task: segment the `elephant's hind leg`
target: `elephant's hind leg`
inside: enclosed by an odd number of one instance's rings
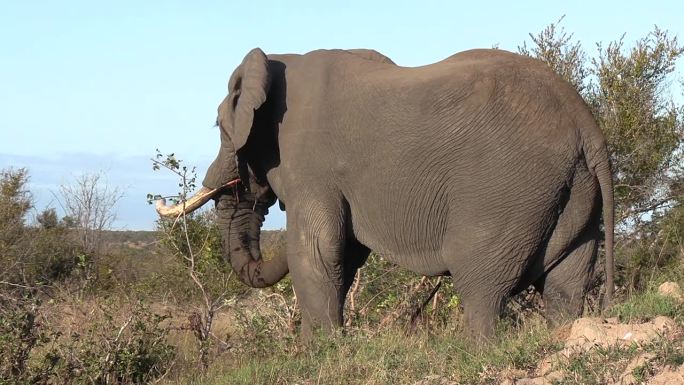
[[[536,251],[530,246],[526,247],[511,243],[502,245],[499,239],[482,239],[473,246],[460,248],[462,255],[470,259],[469,264],[456,260],[450,268],[456,291],[461,295],[464,311],[464,327],[469,334],[476,339],[488,339],[493,336],[506,300],[513,290],[518,286],[525,267],[525,261],[529,260]]]
[[[571,318],[581,315],[583,308],[585,295],[587,291],[595,262],[598,242],[594,234],[598,230],[588,229],[572,244],[571,249],[567,256],[536,283],[537,288],[541,289],[546,309],[547,318],[554,323],[559,323]]]
[[[553,322],[561,322],[570,317],[576,317],[582,313],[584,299],[596,259],[596,251],[598,243],[601,206],[598,191],[598,185],[595,178],[584,168],[577,171],[568,200],[559,218],[545,250],[543,261],[543,273],[533,285],[542,293],[546,307],[548,319]]]

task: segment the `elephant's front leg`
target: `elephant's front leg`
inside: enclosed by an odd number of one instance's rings
[[[343,311],[345,291],[345,266],[344,262],[345,234],[345,227],[342,222],[342,215],[326,215],[337,211],[330,207],[324,208],[318,207],[305,209],[301,211],[290,210],[287,223],[287,232],[288,264],[295,292],[302,311],[302,337],[305,341],[310,339],[315,328],[320,327],[327,331],[343,326]]]

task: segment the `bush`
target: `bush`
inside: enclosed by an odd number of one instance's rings
[[[360,269],[355,282],[347,298],[345,313],[348,326],[355,326],[392,327],[399,326],[410,332],[419,324],[428,327],[443,326],[456,314],[453,310],[458,310],[460,303],[458,296],[454,291],[452,282],[448,277],[436,278],[422,277],[398,266],[372,253],[364,266]]]
[[[24,289],[47,285],[66,280],[79,265],[84,256],[71,234],[70,221],[58,220],[55,209],[46,209],[36,217],[37,226],[31,226],[26,223],[29,210],[33,207],[30,194],[26,187],[28,180],[28,172],[24,169],[15,170],[9,169],[0,172],[0,281],[5,282],[1,290],[20,291]]]
[[[0,301],[1,308],[0,313],[0,384],[45,384],[54,375],[54,371],[59,359],[51,350],[41,354],[39,350],[47,348],[57,338],[58,334],[50,331],[45,327],[38,311],[41,303],[33,298],[15,301]]]
[[[617,260],[617,270],[623,272],[618,278],[617,284],[628,288],[632,291],[647,289],[646,284],[655,276],[662,272],[671,270],[684,261],[684,203],[680,203],[668,211],[655,213],[650,221],[642,225],[638,236],[624,240],[620,248],[621,258]]]
[[[165,341],[169,330],[161,325],[168,317],[152,313],[149,308],[140,303],[136,304],[125,319],[115,316],[119,311],[119,307],[109,302],[99,307],[100,318],[93,322],[83,331],[75,332],[68,336],[67,341],[59,346],[59,356],[61,360],[55,375],[62,380],[78,383],[114,384],[145,384],[164,375],[173,363],[175,349]]]
[[[40,301],[34,299],[18,300],[13,304],[4,303],[0,316],[0,384],[144,384],[164,376],[173,364],[176,349],[167,343],[168,327],[163,326],[166,316],[157,315],[138,302],[123,318],[119,315],[121,307],[116,304],[105,302],[89,312],[89,321],[79,330],[64,334],[48,323],[49,315],[44,313]]]

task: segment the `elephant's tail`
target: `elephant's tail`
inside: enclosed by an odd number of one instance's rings
[[[609,155],[604,137],[600,129],[592,118],[589,137],[584,137],[584,152],[589,170],[597,177],[602,198],[603,221],[605,233],[605,242],[604,246],[605,254],[605,264],[606,284],[604,308],[610,305],[612,301],[614,293],[614,200],[613,182]]]

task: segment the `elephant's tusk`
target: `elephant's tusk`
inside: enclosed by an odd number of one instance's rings
[[[206,187],[203,187],[196,193],[188,199],[172,206],[166,206],[166,200],[162,198],[156,201],[155,207],[158,214],[163,217],[178,217],[184,214],[189,214],[202,206],[207,202],[220,190],[226,187],[233,186],[239,183],[241,179],[237,178],[215,189],[210,189]]]

